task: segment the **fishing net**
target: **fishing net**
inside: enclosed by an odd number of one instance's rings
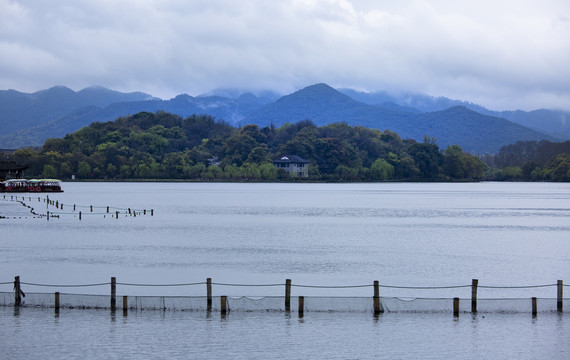
[[[191,311],[204,312],[208,310],[207,297],[203,296],[127,296],[127,309],[131,311],[149,311],[153,310],[172,311]],[[385,313],[453,313],[453,300],[449,298],[398,298],[380,297],[381,310]],[[321,312],[374,313],[373,297],[303,297],[303,312]],[[285,296],[249,297],[226,297],[226,311],[243,312],[285,312]],[[528,298],[502,298],[500,299],[477,299],[477,312],[482,313],[532,313],[532,300]],[[59,298],[59,308],[80,309],[111,309],[111,295],[92,295],[60,293]],[[30,307],[51,308],[55,307],[55,293],[26,293],[21,302],[21,306]],[[557,312],[557,299],[549,298],[537,298],[537,313]],[[15,306],[14,293],[4,292],[0,294],[0,306]],[[459,313],[471,313],[471,299],[459,299]],[[220,296],[213,296],[210,311],[220,312],[222,300]],[[299,297],[291,297],[289,310],[293,312],[299,312]],[[123,296],[116,296],[115,305],[117,310],[123,310]],[[570,311],[570,298],[564,301],[564,312]]]

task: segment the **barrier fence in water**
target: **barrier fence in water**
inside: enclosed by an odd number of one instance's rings
[[[64,204],[58,200],[50,200],[48,195],[44,198],[38,196],[10,195],[3,194],[1,200],[7,202],[12,202],[21,204],[23,208],[19,211],[9,210],[4,214],[0,213],[0,218],[8,219],[23,218],[44,218],[48,220],[55,218],[60,218],[61,216],[72,215],[80,220],[85,216],[98,215],[117,219],[121,216],[129,216],[154,215],[154,209],[143,209],[127,208],[108,206],[79,205],[75,204]],[[45,204],[45,208],[40,211],[39,206],[33,204],[37,203]]]
[[[169,284],[146,284],[120,283],[113,277],[110,282],[75,285],[59,285],[22,282],[17,275],[13,282],[1,282],[0,285],[13,285],[14,292],[0,292],[0,306],[53,308],[58,314],[61,309],[107,309],[113,311],[122,311],[125,315],[130,311],[154,310],[219,312],[224,315],[230,311],[255,312],[295,312],[302,316],[306,312],[361,312],[377,315],[384,313],[450,313],[457,317],[461,313],[531,313],[534,317],[539,313],[555,312],[562,315],[569,302],[563,300],[563,290],[566,285],[560,280],[553,284],[522,286],[481,286],[476,278],[468,285],[446,286],[405,286],[383,285],[376,281],[372,284],[340,286],[328,286],[293,284],[290,278],[279,284],[243,284],[215,283],[209,278],[204,282]],[[117,296],[117,287],[190,287],[206,285],[206,296]],[[431,290],[471,288],[471,298],[384,297],[379,295],[381,289]],[[552,288],[556,293],[556,297],[546,298],[478,298],[478,289],[523,289]],[[304,289],[312,288],[323,289],[372,288],[372,296],[366,297],[312,296],[291,296],[291,288]],[[214,286],[222,289],[226,287],[283,287],[284,296],[212,296],[212,290]],[[96,287],[110,286],[110,295],[98,295],[76,294],[56,291],[52,293],[23,292],[23,288],[45,287],[62,289],[69,288]]]

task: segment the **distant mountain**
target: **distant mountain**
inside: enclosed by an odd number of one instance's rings
[[[339,89],[343,94],[347,95],[356,100],[372,105],[378,105],[384,108],[386,103],[393,103],[409,111],[432,112],[444,110],[456,106],[462,106],[485,115],[502,118],[560,139],[570,140],[570,112],[541,109],[528,112],[519,110],[515,111],[495,111],[487,109],[480,105],[469,102],[451,99],[444,97],[435,97],[422,94],[407,92],[392,94],[384,91],[370,92],[362,92],[351,89]]]
[[[309,119],[319,126],[334,122],[345,122],[350,125],[362,125],[367,127],[394,131],[404,138],[411,138],[421,142],[425,134],[435,138],[442,149],[450,145],[458,144],[466,151],[474,153],[497,153],[501,146],[510,144],[520,140],[541,140],[560,141],[558,139],[503,119],[480,114],[463,106],[455,106],[441,111],[422,113],[416,110],[388,103],[377,106],[362,103],[324,84],[317,84],[303,89],[265,106],[246,118],[246,122],[266,126],[272,123],[278,127],[286,122],[294,123],[301,120]]]
[[[541,109],[528,112],[522,111],[513,111],[491,112],[492,116],[498,116],[519,124],[553,136],[559,138],[566,140],[570,140],[570,112]]]
[[[266,104],[268,98],[259,98],[251,94],[243,94],[234,99],[217,96],[207,96],[193,97],[185,94],[179,95],[169,100],[160,100],[147,95],[147,99],[126,101],[109,103],[113,98],[104,99],[104,95],[111,90],[101,88],[93,94],[97,104],[108,104],[103,107],[92,105],[84,106],[70,110],[72,105],[61,106],[68,112],[63,115],[58,115],[65,110],[54,113],[55,118],[49,122],[44,118],[37,119],[37,125],[22,126],[19,130],[7,131],[0,134],[0,148],[21,148],[27,146],[37,146],[43,144],[47,138],[62,137],[94,122],[105,122],[114,120],[119,117],[130,115],[143,111],[153,112],[164,111],[176,114],[185,117],[194,114],[208,114],[227,121],[232,124],[239,124],[250,113]],[[70,97],[55,98],[52,102],[67,101]],[[90,88],[81,91],[77,94],[85,94],[84,91],[92,91]],[[7,120],[0,117],[0,125]]]
[[[58,86],[30,94],[23,93],[13,90],[0,90],[0,122],[4,134],[10,133],[17,130],[26,129],[47,123],[67,114],[81,107],[88,106],[94,106],[103,107],[118,102],[149,100],[152,96],[140,92],[132,93],[122,93],[99,87],[92,87],[76,92],[66,87]]]
[[[309,119],[319,126],[337,122],[345,122],[351,125],[361,125],[384,130],[392,127],[399,122],[413,117],[414,113],[388,108],[384,108],[370,105],[357,101],[325,84],[316,84],[305,88],[290,95],[284,96],[278,100],[265,106],[254,112],[245,119],[245,123],[257,124],[261,126],[266,126],[272,123],[278,127],[286,122],[295,123],[302,120]]]
[[[515,143],[518,141],[539,140],[559,141],[559,139],[531,129],[504,119],[481,114],[463,106],[456,106],[451,108],[437,112],[423,113],[415,117],[412,121],[413,125],[406,135],[419,140],[425,134],[435,137],[441,148],[445,148],[450,145],[458,144],[466,151],[474,154],[497,153],[502,146]]]
[[[65,87],[57,87],[31,94],[25,94],[12,90],[0,91],[0,148],[17,148],[42,145],[47,138],[64,136],[94,122],[104,122],[143,111],[155,112],[161,110],[185,117],[194,114],[207,114],[234,125],[257,124],[261,126],[276,125],[308,119],[321,126],[331,123],[338,122],[397,132],[404,138],[411,138],[422,141],[424,135],[435,137],[442,148],[455,144],[472,153],[495,153],[502,146],[521,140],[541,140],[559,141],[564,136],[566,114],[543,110],[532,112],[493,112],[475,104],[442,98],[436,98],[408,93],[395,96],[385,92],[365,93],[347,89],[337,90],[325,84],[316,84],[279,98],[275,93],[267,92],[252,94],[237,90],[220,89],[198,97],[182,94],[170,100],[161,100],[144,93],[134,93],[126,94],[99,87],[91,87],[77,92]]]

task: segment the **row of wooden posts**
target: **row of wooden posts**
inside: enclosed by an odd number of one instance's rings
[[[379,281],[374,281],[373,309],[374,315],[378,315],[384,312],[380,302],[379,287],[380,289]],[[14,304],[16,307],[21,305],[22,300],[22,296],[25,296],[21,289],[20,280],[19,276],[16,276],[14,282],[15,300]],[[477,313],[477,299],[478,279],[472,279],[471,313]],[[563,313],[563,280],[557,280],[557,312]],[[290,279],[286,279],[285,288],[285,311],[290,313],[291,307],[291,288],[292,284]],[[117,300],[116,291],[116,277],[111,277],[111,291],[110,308],[112,312],[116,311],[116,304]],[[212,279],[208,277],[206,281],[207,291],[207,311],[212,312]],[[227,296],[220,296],[220,312],[225,315],[229,310],[227,303]],[[304,296],[298,296],[298,314],[303,317],[304,309]],[[459,317],[459,297],[453,298],[453,316]],[[55,292],[55,311],[59,313],[60,303],[60,292]],[[532,315],[537,316],[537,298],[532,296]],[[125,315],[128,311],[128,296],[122,296],[123,305],[122,308]]]
[[[58,209],[63,210],[65,205],[57,200],[50,200],[48,195],[44,201],[46,204],[46,209],[50,205],[54,206]],[[127,211],[129,215],[136,217],[137,215],[137,211],[128,207]],[[141,214],[146,215],[148,210],[144,209],[138,211],[139,215]],[[50,216],[50,212],[46,210],[46,217],[49,222]],[[106,213],[110,215],[110,206],[106,206]],[[82,212],[79,210],[78,215],[79,220],[83,219],[82,218]],[[115,217],[118,219],[120,211],[115,211]],[[154,210],[150,208],[150,215],[153,216],[154,214]],[[89,205],[90,212],[93,212],[93,205]],[[77,211],[76,210],[76,204],[73,205],[73,212]],[[14,200],[14,195],[11,195],[11,200]],[[25,197],[23,195],[21,200],[25,201]],[[15,200],[18,201],[18,196],[15,196]],[[30,202],[32,197],[28,197]],[[42,200],[38,197],[38,202]],[[6,195],[4,195],[4,199],[6,199]],[[52,215],[53,218],[53,212]]]

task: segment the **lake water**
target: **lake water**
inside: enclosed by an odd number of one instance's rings
[[[530,183],[419,184],[236,184],[214,183],[64,183],[64,193],[49,196],[65,205],[63,210],[49,206],[50,213],[61,213],[59,218],[35,218],[18,203],[0,200],[0,215],[17,218],[0,219],[0,292],[12,292],[12,279],[18,274],[27,293],[59,291],[86,294],[109,294],[109,285],[77,288],[42,287],[28,284],[98,284],[117,277],[119,295],[152,295],[205,296],[205,286],[155,287],[120,284],[177,284],[200,283],[211,277],[214,283],[239,284],[283,284],[287,278],[294,284],[292,296],[372,297],[372,287],[310,288],[295,285],[370,285],[377,279],[383,286],[422,287],[470,285],[472,279],[479,279],[479,297],[484,299],[539,298],[539,305],[556,296],[556,287],[494,289],[489,287],[552,285],[559,279],[570,283],[570,184]],[[515,312],[481,312],[476,315],[462,313],[458,319],[447,313],[385,313],[377,318],[366,312],[307,312],[303,318],[282,312],[231,312],[223,318],[217,313],[170,311],[132,312],[126,317],[101,310],[62,310],[57,317],[48,309],[0,307],[0,350],[23,359],[42,357],[133,358],[218,358],[226,354],[238,359],[277,357],[375,358],[569,358],[568,316],[543,310],[535,319],[529,313],[519,312],[516,300],[512,302]],[[381,287],[382,298],[470,298],[470,287],[443,289],[408,289]],[[284,295],[283,287],[223,286],[214,284],[214,295],[262,297]],[[153,215],[132,216],[107,214],[105,206],[153,210]],[[36,197],[25,201],[37,212],[46,212],[46,204]],[[71,210],[74,203],[82,212],[82,220]]]

